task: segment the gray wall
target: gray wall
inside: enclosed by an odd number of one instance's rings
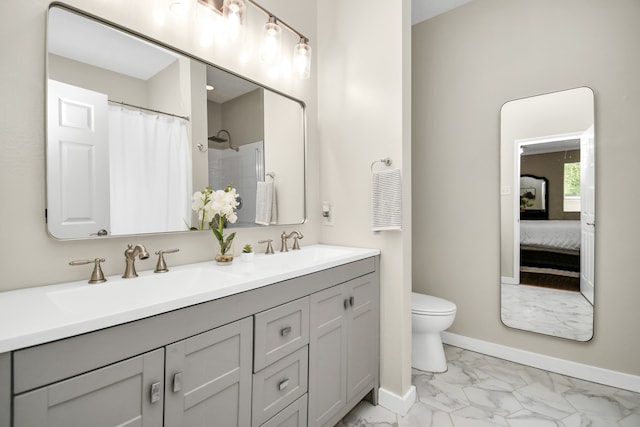
[[[639,182],[640,172],[635,164],[640,156],[640,120],[640,48],[640,2],[636,0],[555,0],[521,1],[475,0],[467,5],[413,27],[412,184],[413,190],[413,290],[448,298],[458,305],[457,319],[449,332],[542,354],[636,375],[640,374],[640,342],[632,331],[640,324],[640,289],[636,275],[638,252],[640,194],[630,190],[629,183]],[[590,342],[580,343],[509,329],[500,323],[499,130],[500,107],[509,100],[581,86],[590,86],[595,92],[596,141],[596,204],[597,222],[596,241],[595,338]]]

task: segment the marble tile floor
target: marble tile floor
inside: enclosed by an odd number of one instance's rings
[[[580,292],[553,289],[534,286],[501,284],[501,318],[505,325],[518,329],[533,331],[544,334],[582,341],[588,341],[593,336],[593,307]]]
[[[418,391],[416,401],[406,416],[400,417],[380,406],[372,406],[368,401],[363,401],[338,423],[335,427],[489,427],[493,426],[516,427],[640,427],[640,394],[565,376],[445,345],[449,369],[446,373],[436,374],[412,370],[412,382]]]

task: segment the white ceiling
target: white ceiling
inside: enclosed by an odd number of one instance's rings
[[[473,0],[412,0],[412,25],[419,23],[468,3]]]

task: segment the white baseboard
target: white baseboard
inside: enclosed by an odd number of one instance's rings
[[[506,346],[446,332],[441,333],[443,342],[447,344],[495,357],[576,378],[640,393],[640,376],[633,375],[583,364],[564,359],[557,358]]]
[[[408,391],[404,396],[399,396],[381,387],[379,388],[378,399],[378,404],[391,411],[402,416],[406,415],[416,399],[416,388],[412,385]]]

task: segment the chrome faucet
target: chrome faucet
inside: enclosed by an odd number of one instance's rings
[[[281,247],[280,252],[288,252],[287,242],[287,238],[288,239],[293,237],[294,241],[293,250],[297,250],[300,249],[298,240],[304,237],[299,231],[293,231],[287,235],[286,232],[283,231],[281,235]]]
[[[127,249],[124,251],[126,265],[124,273],[122,278],[133,278],[138,276],[135,267],[135,257],[138,256],[141,260],[149,258],[149,254],[146,249],[143,245],[139,244],[134,247],[133,245],[129,244]]]
[[[300,249],[299,244],[299,240],[303,238],[304,236],[298,231],[294,231],[288,236],[293,236],[294,242],[292,249],[294,250],[298,250]]]

